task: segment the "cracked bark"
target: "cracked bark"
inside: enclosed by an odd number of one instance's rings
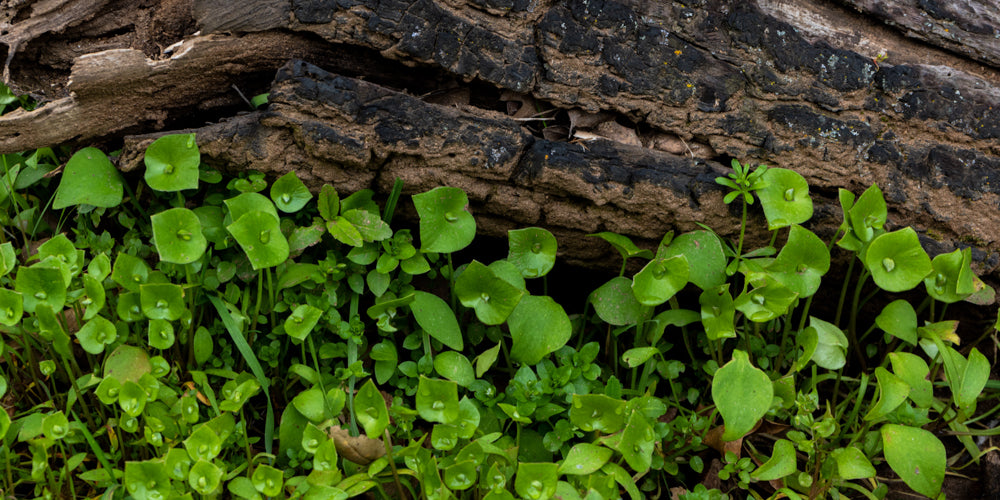
[[[1000,145],[999,15],[996,8],[979,1],[950,2],[759,0],[648,1],[434,0],[253,0],[234,7],[229,1],[166,1],[149,8],[109,0],[98,15],[83,8],[75,19],[30,12],[30,3],[4,7],[1,39],[11,47],[10,83],[51,101],[37,111],[0,116],[0,151],[17,151],[61,142],[126,144],[121,168],[132,168],[151,136],[180,129],[196,129],[206,160],[224,167],[280,172],[295,169],[314,186],[329,181],[345,192],[367,186],[385,192],[396,175],[407,181],[407,193],[447,183],[467,189],[483,230],[494,234],[533,223],[553,229],[571,258],[593,264],[609,250],[582,236],[589,232],[613,229],[653,245],[666,230],[688,230],[701,221],[729,235],[737,227],[712,180],[732,158],[796,169],[810,181],[817,208],[811,228],[828,237],[838,222],[837,187],[859,192],[875,181],[887,192],[893,226],[914,225],[931,254],[972,245],[979,271],[995,275],[1000,264]],[[582,145],[534,136],[504,113],[499,97],[504,90],[523,94],[544,108],[610,114],[647,148],[599,139]],[[451,86],[469,90],[473,101],[457,108],[414,97]],[[243,114],[233,84],[253,94],[271,89],[271,104],[266,110]],[[153,35],[152,20],[171,28]],[[79,50],[46,51],[76,42]],[[54,28],[45,33],[32,26],[44,21]],[[116,19],[135,19],[132,32]]]

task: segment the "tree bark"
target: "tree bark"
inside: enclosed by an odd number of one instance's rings
[[[0,116],[0,151],[11,152],[60,143],[125,143],[121,168],[134,168],[151,137],[170,131],[194,129],[206,160],[227,168],[249,168],[278,173],[294,169],[315,187],[329,181],[345,192],[368,186],[384,193],[398,175],[410,193],[445,184],[465,188],[483,231],[492,234],[533,223],[552,229],[572,260],[594,262],[609,254],[585,234],[610,229],[653,245],[667,230],[688,230],[703,222],[730,236],[738,226],[714,181],[731,159],[795,169],[809,180],[817,211],[809,226],[828,238],[839,223],[838,187],[858,192],[876,182],[886,191],[892,226],[914,225],[931,254],[972,245],[978,271],[996,276],[1000,262],[1000,72],[1000,12],[993,4],[972,0],[956,2],[840,0],[551,1],[539,0],[256,0],[238,3],[205,0],[153,2],[148,6],[113,1],[13,3],[4,7],[0,40],[8,45],[8,83],[48,101],[37,110]],[[247,113],[236,86],[245,96],[270,90],[268,108]]]

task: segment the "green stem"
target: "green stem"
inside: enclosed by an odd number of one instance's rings
[[[839,297],[834,320],[834,324],[839,326],[842,315],[843,307],[846,299],[847,291],[855,263],[855,259],[852,258],[849,263],[842,285],[841,292]]]
[[[856,327],[860,297],[864,287],[870,274],[867,270],[863,270],[856,285],[853,298],[848,330],[848,337],[850,342],[854,347],[855,353],[861,365],[862,369],[865,369],[866,363],[864,355],[860,345],[857,340]]]
[[[354,408],[354,402],[356,379],[352,372],[349,378],[348,383],[348,393],[349,429],[351,437],[357,437],[359,433]],[[347,359],[348,369],[356,362],[358,357],[357,346],[352,337],[348,339],[347,351],[348,361]],[[357,316],[359,296],[356,294],[352,294],[350,305],[350,317],[352,321]]]

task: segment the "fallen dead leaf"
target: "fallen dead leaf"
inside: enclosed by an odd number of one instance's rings
[[[327,429],[328,435],[334,440],[338,454],[342,457],[355,463],[361,465],[367,465],[379,458],[385,455],[385,446],[382,440],[371,439],[364,435],[356,436],[351,436],[348,430],[336,425]]]

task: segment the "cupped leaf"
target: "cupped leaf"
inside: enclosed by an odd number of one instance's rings
[[[355,399],[355,413],[357,420],[363,427],[367,436],[372,439],[378,439],[382,437],[382,432],[390,425],[389,416],[385,401],[373,381],[370,378],[359,390]]]
[[[935,299],[947,303],[953,303],[963,300],[975,291],[974,276],[970,268],[971,260],[971,248],[957,249],[951,253],[937,255],[931,262],[933,271],[924,281],[928,294]]]
[[[765,185],[755,192],[761,202],[768,224],[769,231],[780,228],[802,223],[810,219],[813,213],[813,204],[809,194],[808,183],[804,177],[792,170],[780,168],[769,168],[761,176],[761,180]]]
[[[23,315],[23,301],[21,293],[0,287],[0,324],[7,326],[13,326],[20,322]]]
[[[520,271],[524,278],[537,278],[545,275],[554,267],[557,249],[557,242],[555,238],[549,231],[542,228],[533,227],[508,231],[509,250],[507,261],[515,265]]]
[[[151,216],[154,244],[162,261],[179,264],[187,264],[195,261],[203,255],[207,247],[207,240],[203,234],[198,216],[191,210],[180,207],[166,210]]]
[[[101,207],[116,207],[122,202],[124,185],[119,173],[102,151],[92,147],[87,147],[74,154],[66,164],[53,200],[52,209],[62,209],[70,206],[83,204]]]
[[[193,489],[202,495],[209,495],[219,488],[224,472],[215,464],[206,460],[199,460],[191,466],[189,472],[188,483]]]
[[[106,303],[106,294],[103,285],[99,279],[88,274],[83,276],[84,294],[80,300],[80,304],[84,306],[85,310],[83,319],[88,320],[95,317],[104,307]]]
[[[830,269],[830,254],[824,242],[812,232],[797,225],[793,225],[790,229],[788,240],[778,255],[766,269],[777,281],[803,298],[809,297],[816,293],[820,285],[822,276]]]
[[[130,461],[125,463],[124,484],[129,493],[136,499],[151,500],[167,498],[171,490],[171,480],[163,460],[149,460],[141,462],[134,462]]]
[[[734,301],[729,291],[728,285],[724,285],[706,290],[699,296],[699,302],[701,309],[701,320],[709,340],[717,340],[721,338],[736,338],[736,333],[734,324],[736,311]]]
[[[641,304],[647,306],[656,306],[668,301],[688,283],[689,269],[688,260],[683,254],[672,257],[666,258],[657,257],[647,263],[640,272],[633,277],[632,289],[636,299]]]
[[[624,277],[615,277],[591,293],[589,300],[598,316],[606,323],[617,326],[636,324],[649,309],[639,302],[632,289],[632,280]]]
[[[169,321],[161,319],[153,319],[149,321],[148,340],[150,346],[159,349],[168,349],[174,344],[175,338],[174,329],[172,325]]]
[[[17,273],[15,283],[15,290],[23,297],[23,308],[25,312],[33,313],[39,304],[47,304],[54,310],[62,310],[66,297],[66,285],[60,270],[52,268],[36,266],[29,267],[19,267]]]
[[[163,136],[156,140],[146,149],[144,161],[146,167],[145,180],[149,187],[159,191],[178,191],[186,189],[194,189],[198,187],[199,175],[200,153],[195,140],[195,133],[189,134],[175,134]]]
[[[562,306],[547,296],[524,296],[507,319],[512,338],[511,358],[524,364],[532,365],[538,363],[547,355],[564,346],[571,336],[572,326],[569,318]]]
[[[278,209],[287,213],[293,213],[302,209],[311,200],[312,196],[311,192],[297,176],[293,170],[279,178],[271,185],[270,196]]]
[[[104,351],[105,345],[111,345],[117,338],[117,330],[112,322],[100,316],[96,316],[81,327],[75,334],[79,341],[82,348],[89,353],[94,354],[98,354]]]
[[[442,186],[412,197],[419,219],[419,226],[421,249],[428,252],[449,253],[463,249],[473,240],[476,230],[475,220],[467,210],[468,200],[467,195],[461,189]]]
[[[734,350],[732,359],[717,370],[713,378],[711,388],[712,398],[722,417],[725,425],[721,440],[732,441],[741,438],[751,431],[771,406],[773,394],[773,385],[767,374],[752,365],[747,354],[740,350]]]
[[[564,459],[559,466],[559,473],[569,475],[587,475],[592,474],[600,469],[604,464],[608,462],[613,454],[613,452],[610,448],[588,443],[578,443],[571,448]]]
[[[284,324],[286,334],[300,341],[305,340],[306,336],[310,333],[318,322],[323,312],[321,309],[308,304],[301,304],[294,309],[292,313],[286,320]]]
[[[795,292],[777,283],[772,284],[746,292],[737,297],[734,302],[734,307],[745,315],[750,320],[754,322],[767,322],[784,315],[799,296]]]
[[[625,401],[600,394],[574,394],[569,412],[570,423],[587,432],[597,431],[608,434],[614,433],[624,428],[625,424],[625,411],[626,405]]]
[[[409,305],[415,319],[420,327],[432,337],[454,350],[461,351],[464,345],[462,333],[454,313],[446,302],[435,295],[421,291],[415,291],[413,300]]]
[[[523,498],[542,500],[552,498],[556,491],[559,476],[558,465],[551,463],[536,463],[520,462],[515,477],[515,491]]]
[[[179,285],[168,283],[155,283],[153,284],[145,284],[140,286],[140,300],[143,314],[150,319],[158,319],[172,321],[180,319],[186,309],[183,288]]]
[[[863,420],[872,421],[879,421],[887,416],[904,402],[909,394],[910,387],[904,380],[881,367],[877,367],[875,371],[879,393],[878,399],[865,416]]]
[[[698,230],[682,234],[673,239],[667,247],[659,251],[657,256],[667,258],[682,255],[686,256],[689,267],[688,280],[703,290],[707,290],[724,284],[726,280],[725,268],[726,261],[721,242],[716,234],[706,230]]]
[[[451,381],[431,379],[420,375],[416,398],[416,408],[420,416],[427,421],[446,424],[454,423],[459,417],[459,400],[457,394],[457,384]]]
[[[916,345],[918,340],[918,320],[916,312],[912,306],[905,300],[899,299],[885,306],[882,311],[875,319],[877,326],[885,332],[903,340],[912,345]]]
[[[124,253],[118,253],[115,260],[111,277],[114,281],[127,290],[131,292],[139,292],[139,286],[148,281],[151,270],[147,264],[140,258]]]
[[[848,340],[845,334],[837,326],[810,316],[810,325],[807,329],[816,331],[817,345],[811,359],[821,367],[831,370],[838,370],[846,364],[846,351],[848,347]]]
[[[282,492],[283,478],[283,471],[265,464],[261,464],[256,466],[251,478],[252,484],[257,491],[265,496],[272,497],[278,496]]]
[[[488,325],[497,325],[503,323],[521,300],[526,292],[518,288],[497,276],[493,270],[477,261],[472,261],[456,279],[454,287],[455,294],[464,306],[474,309],[478,319]]]
[[[277,266],[287,260],[289,256],[289,246],[286,238],[281,232],[278,219],[269,213],[261,211],[254,211],[241,216],[237,221],[226,228],[234,237],[246,254],[254,270]]]
[[[452,351],[444,351],[435,356],[434,361],[434,367],[436,372],[441,376],[457,383],[463,387],[467,387],[475,381],[475,374],[471,363],[465,356],[458,352]]]
[[[761,481],[770,481],[780,479],[795,473],[797,470],[796,461],[796,452],[794,444],[790,441],[785,439],[779,439],[774,443],[772,455],[768,460],[754,471],[751,475],[754,479]]]
[[[910,226],[906,228],[878,236],[870,244],[864,257],[865,264],[876,284],[882,289],[892,292],[899,292],[912,289],[924,280],[933,270],[930,259],[921,246],[916,232]]]
[[[848,211],[848,218],[853,237],[863,244],[871,241],[882,232],[887,218],[887,206],[882,192],[878,186],[873,184],[862,194]]]
[[[939,439],[932,433],[924,429],[894,424],[885,424],[881,429],[884,453],[887,462],[906,484],[916,492],[931,498],[937,498],[941,490],[947,463],[946,449]]]

